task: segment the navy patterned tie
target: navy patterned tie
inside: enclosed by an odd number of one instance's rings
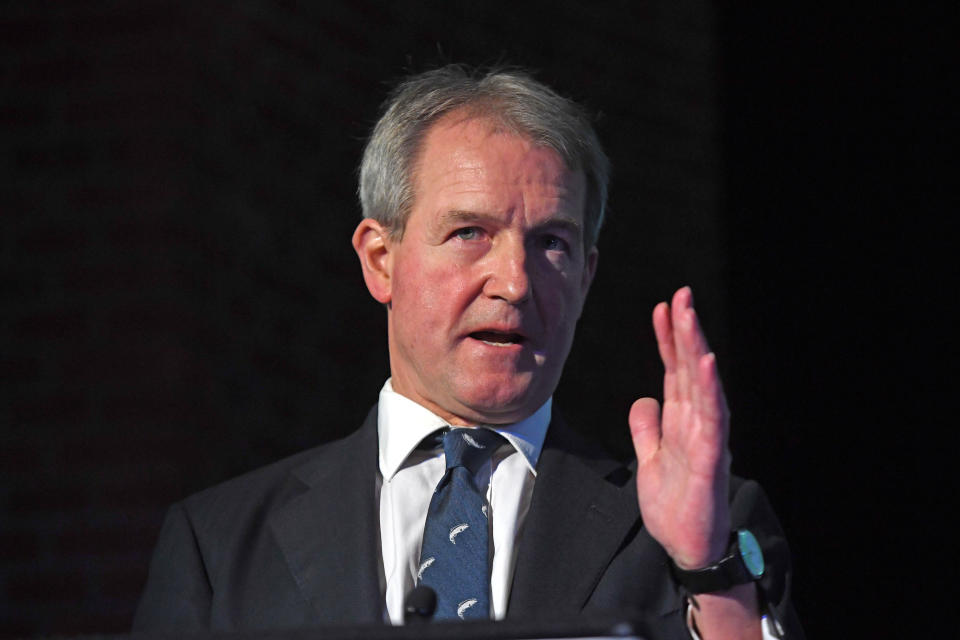
[[[475,473],[490,457],[504,440],[495,431],[479,429],[452,429],[443,434],[443,443],[446,460],[446,472],[438,484],[429,506],[420,558],[417,583],[431,587],[438,595],[434,620],[488,619],[490,614],[490,576],[488,554],[488,531],[485,487],[478,488],[474,480]]]

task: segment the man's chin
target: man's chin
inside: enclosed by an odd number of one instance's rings
[[[549,393],[545,394],[539,393],[527,386],[520,389],[512,388],[500,388],[482,393],[466,393],[461,396],[460,403],[462,407],[462,418],[468,423],[501,424],[508,424],[518,422],[528,417],[537,411],[549,397]]]

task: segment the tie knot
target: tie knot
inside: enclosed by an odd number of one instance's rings
[[[447,469],[462,466],[468,469],[471,473],[475,473],[480,466],[489,459],[502,442],[502,437],[497,433],[491,430],[480,428],[453,428],[443,434],[443,443]]]

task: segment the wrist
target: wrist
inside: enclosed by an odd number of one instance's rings
[[[682,570],[693,571],[701,569],[717,563],[723,559],[727,553],[729,544],[729,536],[726,536],[721,539],[716,541],[712,541],[707,548],[696,551],[681,552],[677,551],[669,554],[674,565]]]
[[[749,530],[741,529],[730,534],[729,542],[726,550],[717,561],[691,569],[674,561],[672,569],[675,579],[691,594],[710,593],[724,591],[738,585],[746,584],[760,579],[764,572],[764,561],[762,551],[757,540]]]
[[[687,611],[687,621],[690,628],[703,640],[717,640],[725,638],[760,638],[762,634],[762,621],[760,613],[759,594],[755,583],[734,586],[721,592],[688,596],[689,607]]]

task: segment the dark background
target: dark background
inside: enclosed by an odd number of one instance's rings
[[[388,374],[384,314],[366,293],[348,239],[360,215],[353,191],[362,143],[392,80],[446,61],[521,64],[592,110],[615,169],[598,275],[556,400],[566,415],[624,455],[630,454],[625,417],[633,398],[659,394],[659,367],[649,322],[650,309],[680,285],[690,284],[719,360],[733,414],[734,471],[763,482],[791,539],[796,568],[795,601],[810,637],[888,636],[952,619],[937,607],[957,558],[945,522],[955,508],[935,490],[952,487],[947,448],[952,344],[955,78],[944,57],[955,47],[945,14],[925,8],[859,11],[694,2],[446,2],[441,9],[374,1],[200,3],[171,0],[126,2],[0,4],[0,384],[0,636],[124,631],[129,625],[165,506],[195,490],[356,428]]]

